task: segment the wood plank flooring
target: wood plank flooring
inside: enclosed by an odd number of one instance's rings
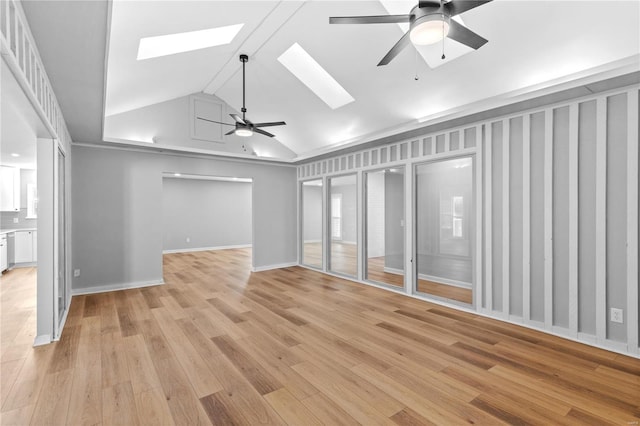
[[[24,286],[35,286],[34,271],[12,271],[2,277],[2,379],[1,424],[99,424],[154,425],[239,424],[342,425],[355,424],[442,425],[476,424],[637,424],[640,419],[640,361],[509,324],[457,311],[298,267],[255,273],[249,273],[250,255],[249,249],[165,255],[165,286],[74,297],[61,341],[32,349],[34,316],[21,301]]]

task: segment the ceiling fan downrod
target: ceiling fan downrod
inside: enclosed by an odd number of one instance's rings
[[[241,112],[242,112],[243,116],[242,115],[243,120],[247,120],[246,119],[245,115],[247,110],[245,104],[245,93],[246,89],[245,84],[245,65],[248,60],[249,60],[248,55],[244,54],[241,54],[239,58],[242,63],[243,79],[243,91],[242,89],[243,96]]]

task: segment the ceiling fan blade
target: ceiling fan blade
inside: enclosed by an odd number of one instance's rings
[[[237,122],[242,124],[246,124],[245,121],[239,115],[235,114],[230,114],[231,117]]]
[[[386,65],[398,55],[410,42],[409,31],[408,31],[399,40],[378,64],[378,66]]]
[[[412,15],[382,15],[380,16],[361,16],[339,17],[329,17],[329,24],[361,24],[394,23],[406,23],[410,22]]]
[[[256,127],[265,127],[278,126],[285,125],[287,124],[283,121],[279,121],[281,122],[272,122],[258,123],[254,123],[253,126]]]
[[[477,7],[492,1],[493,0],[453,0],[443,6],[449,11],[449,15],[453,17],[460,14]]]
[[[460,24],[454,20],[450,20],[449,25],[449,32],[447,36],[452,39],[470,47],[476,50],[481,47],[489,41],[479,35]]]
[[[223,125],[232,126],[236,126],[233,124],[225,123],[201,117],[195,117],[198,119],[209,122],[214,123],[220,124]]]
[[[236,129],[234,129],[230,131],[225,134],[225,136],[227,136],[233,134],[234,134]]]
[[[253,130],[256,134],[257,133],[270,137],[273,137],[276,136],[270,133],[265,131],[258,128],[254,128]]]
[[[428,0],[424,1],[419,1],[418,6],[419,8],[428,7],[438,7],[441,5],[439,0]]]

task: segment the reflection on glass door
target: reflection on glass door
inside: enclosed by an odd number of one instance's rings
[[[465,157],[428,163],[416,166],[416,212],[417,278],[416,291],[451,300],[471,304],[472,300],[472,273],[473,253],[472,246],[475,229],[473,218],[473,161],[471,157]]]
[[[303,237],[302,246],[302,264],[321,269],[323,265],[322,234],[322,218],[323,194],[322,179],[317,180],[307,181],[302,183],[302,208],[303,212],[302,219],[302,233]]]
[[[66,303],[67,298],[66,285],[66,220],[66,214],[65,179],[65,155],[60,149],[58,152],[58,180],[57,184],[58,188],[58,249],[58,283],[57,298],[58,310],[57,314],[59,323],[61,321],[67,308]]]
[[[366,262],[365,279],[398,287],[404,287],[404,168],[389,168],[365,173],[366,191],[366,231],[365,235],[366,245]]]
[[[329,179],[330,203],[329,209],[331,216],[329,223],[331,239],[330,243],[329,269],[330,271],[355,277],[357,276],[357,213],[356,174]]]

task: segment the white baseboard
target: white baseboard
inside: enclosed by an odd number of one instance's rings
[[[241,245],[234,245],[222,246],[208,247],[190,248],[163,250],[163,254],[184,253],[192,252],[209,251],[224,250],[229,249],[250,248],[253,246],[250,244],[243,244]]]
[[[467,289],[471,289],[472,285],[471,284],[455,280],[433,276],[425,274],[419,274],[419,279],[431,281],[438,283],[459,287]]]
[[[129,289],[140,288],[165,284],[163,280],[155,280],[151,281],[143,281],[127,283],[120,283],[110,284],[86,288],[76,289],[72,289],[71,292],[72,296],[84,295],[108,292]]]
[[[290,263],[285,263],[279,264],[260,266],[256,267],[252,267],[252,272],[258,272],[276,269],[285,268],[294,266],[298,266],[298,262],[288,262]]]
[[[387,273],[404,276],[404,271],[400,269],[388,267],[384,267],[383,270],[386,274]]]
[[[33,345],[35,347],[44,345],[48,344],[52,342],[51,336],[52,335],[49,334],[45,335],[39,335],[35,337]]]
[[[356,245],[357,243],[356,241],[338,240],[331,240],[331,243],[339,243],[349,245]]]
[[[304,242],[305,244],[310,243],[320,243],[322,242],[321,238],[320,240],[304,240]]]
[[[15,263],[8,267],[7,270],[11,270],[17,268],[37,267],[37,262],[24,262],[20,263]]]

